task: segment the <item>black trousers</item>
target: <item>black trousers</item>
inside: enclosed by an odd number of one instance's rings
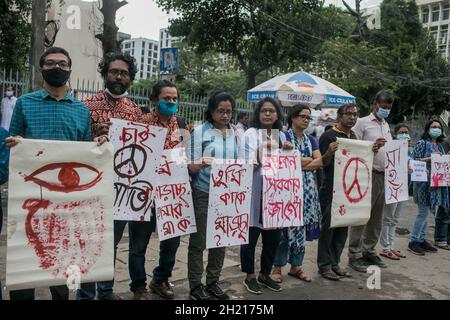
[[[326,272],[339,267],[340,259],[343,250],[347,239],[348,227],[330,228],[331,216],[332,196],[332,192],[321,190],[320,197],[322,215],[320,235],[318,243],[318,252],[317,261],[319,272]]]
[[[31,289],[18,290],[10,291],[10,300],[35,300],[35,289],[33,288]],[[56,286],[50,287],[51,294],[52,296],[52,300],[68,300],[69,298],[69,290],[66,285],[61,285],[63,286]]]
[[[240,247],[241,268],[244,273],[251,274],[255,274],[255,251],[259,236],[262,235],[261,271],[261,274],[266,275],[270,274],[280,240],[281,233],[281,229],[264,230],[256,227],[249,227],[249,243]]]

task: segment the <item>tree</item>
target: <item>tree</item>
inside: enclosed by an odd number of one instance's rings
[[[381,5],[381,30],[366,31],[364,42],[359,39],[345,39],[341,38],[325,42],[323,46],[323,52],[317,59],[327,66],[330,76],[330,81],[345,89],[357,97],[358,102],[362,104],[364,111],[368,111],[369,106],[376,92],[383,88],[389,88],[393,90],[397,97],[391,118],[394,123],[403,121],[405,116],[420,113],[429,114],[441,114],[444,109],[448,108],[450,100],[449,91],[450,67],[448,63],[437,51],[435,41],[422,26],[419,19],[417,6],[414,1],[396,0],[385,0]]]
[[[313,21],[317,22],[321,19],[312,12],[322,9],[322,1],[318,0],[157,0],[157,4],[164,9],[177,11],[182,17],[171,20],[170,33],[175,36],[184,36],[190,45],[195,48],[198,53],[204,53],[211,50],[221,52],[235,58],[241,70],[246,74],[248,90],[256,85],[256,78],[259,73],[280,63],[285,63],[289,57],[294,57],[298,60],[307,60],[312,58],[317,40],[307,35],[314,34],[317,26]],[[293,30],[289,28],[288,24],[294,24]]]
[[[103,30],[101,34],[97,34],[96,37],[101,41],[104,54],[111,52],[121,52],[120,44],[117,39],[117,34],[119,29],[116,24],[116,14],[119,9],[129,3],[127,1],[111,0],[105,1],[103,0],[99,9],[103,16]]]

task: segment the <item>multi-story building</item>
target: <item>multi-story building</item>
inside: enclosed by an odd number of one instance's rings
[[[169,29],[167,28],[161,28],[160,31],[160,36],[159,41],[161,50],[162,49],[167,48],[171,48],[176,47],[176,43],[183,40],[183,37],[174,37],[169,34]]]
[[[450,21],[449,17],[450,7],[449,0],[416,0],[419,7],[420,18],[424,26],[428,28],[431,34],[435,39],[437,43],[437,47],[440,52],[444,56],[448,59],[450,57],[449,48],[449,27]]]
[[[128,53],[136,59],[136,62],[138,71],[136,75],[136,80],[140,80],[158,76],[158,71],[160,51],[159,43],[158,41],[145,38],[131,38],[133,39],[124,40],[121,45],[122,50],[124,53]]]

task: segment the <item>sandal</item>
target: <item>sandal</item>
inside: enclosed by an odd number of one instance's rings
[[[395,255],[400,258],[406,258],[406,255],[402,254],[401,251],[397,250],[391,250],[391,252]]]
[[[274,267],[272,271],[271,276],[272,280],[277,283],[281,283],[283,282],[282,269],[279,267]]]
[[[340,268],[337,268],[333,269],[333,272],[337,275],[341,277],[345,277],[350,278],[353,276],[345,269]]]
[[[400,257],[399,257],[391,251],[384,251],[380,253],[380,256],[382,256],[392,260],[400,260]]]
[[[303,270],[300,268],[298,268],[298,269],[294,271],[291,269],[291,271],[287,274],[289,275],[296,278],[306,282],[312,282],[312,279],[306,275],[305,275]]]
[[[329,280],[335,281],[339,281],[340,279],[340,277],[334,272],[330,270],[331,271],[319,272],[319,273],[321,276]]]

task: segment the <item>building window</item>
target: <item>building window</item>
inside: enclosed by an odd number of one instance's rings
[[[442,15],[442,20],[448,20],[449,18],[449,10],[450,6],[449,3],[445,3],[447,4],[443,4]]]
[[[132,53],[131,55],[134,56],[134,50],[133,48]]]
[[[142,44],[142,48],[145,48],[145,42],[143,40]]]
[[[140,75],[140,79],[143,79],[143,72],[141,70]]]
[[[440,10],[439,6],[433,6],[432,9],[432,22],[436,22],[440,20],[439,19]]]
[[[151,73],[149,71],[147,74],[147,78],[150,78],[151,77]]]
[[[142,49],[141,54],[143,57],[145,55],[145,51],[146,50]]]
[[[434,27],[430,28],[430,34],[432,35],[436,42],[437,42],[438,31],[438,27]]]
[[[428,23],[429,19],[429,9],[427,8],[423,8],[422,11],[422,23]]]
[[[166,47],[169,47],[169,39],[166,39]]]
[[[157,59],[157,53],[156,51],[153,55],[154,58]]]
[[[159,49],[158,45],[155,44],[154,47],[154,51],[158,51],[158,47]]]
[[[151,58],[148,58],[148,62],[146,63],[151,64]]]
[[[444,45],[445,47],[447,43],[448,31],[448,26],[442,26],[441,29],[439,39],[439,45]]]

